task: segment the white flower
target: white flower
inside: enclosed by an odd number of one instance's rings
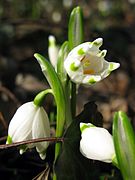
[[[55,68],[57,64],[58,52],[59,49],[58,48],[56,45],[56,40],[54,36],[52,35],[50,35],[48,39],[49,41],[48,53],[50,61],[54,68]]]
[[[65,60],[64,65],[65,68],[69,76],[73,82],[80,84],[80,83],[89,85],[99,81],[103,79],[108,76],[111,72],[112,71],[118,68],[120,65],[119,63],[109,62],[107,62],[104,58],[107,52],[106,50],[99,50],[99,48],[102,44],[103,40],[102,38],[99,38],[92,42],[86,42],[74,48],[69,54]]]
[[[106,129],[98,127],[96,127],[90,123],[86,124],[84,123],[80,123],[80,129],[82,133],[82,135],[81,133],[82,138],[80,142],[80,152],[86,157],[90,159],[97,160],[109,163],[111,163],[113,158],[115,154],[114,146],[113,141],[113,139],[111,135]]]
[[[43,107],[36,106],[33,102],[28,102],[19,107],[10,122],[8,130],[8,135],[7,144],[12,143],[28,140],[39,138],[43,138],[51,136],[50,135],[50,127],[48,117]],[[20,150],[20,154],[21,154],[28,148],[36,147],[37,150],[41,158],[44,159],[46,154],[45,153],[46,150],[49,144],[48,142],[37,142],[39,143],[35,143],[27,145],[21,149]]]

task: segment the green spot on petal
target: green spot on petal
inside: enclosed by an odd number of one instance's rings
[[[90,78],[88,82],[88,83],[92,84],[96,83],[96,82],[94,78]]]
[[[80,55],[84,55],[85,53],[83,49],[84,48],[82,48],[78,50],[78,54]]]
[[[114,65],[115,64],[111,63],[109,65],[109,71],[113,71],[114,69]]]
[[[76,66],[75,65],[74,61],[73,63],[71,63],[70,68],[72,71],[76,71],[80,68]]]
[[[94,42],[92,43],[96,46],[99,46],[99,43],[98,42]]]
[[[84,124],[82,124],[84,125],[80,127],[81,132],[82,132],[86,129],[92,127],[96,127],[92,124],[88,124],[90,125]]]
[[[8,134],[7,140],[7,144],[12,144],[12,139]]]

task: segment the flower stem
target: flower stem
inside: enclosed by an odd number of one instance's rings
[[[72,118],[74,118],[76,114],[76,84],[72,82],[71,96],[71,106],[72,114]]]
[[[53,93],[52,89],[47,89],[45,90],[44,90],[37,94],[35,98],[34,99],[34,104],[37,106],[42,106],[45,96],[49,93],[53,94]]]

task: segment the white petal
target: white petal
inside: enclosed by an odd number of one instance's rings
[[[98,160],[110,163],[112,160],[113,155],[115,154],[113,141],[112,137],[109,132],[105,129],[104,128],[90,127],[91,128],[86,128],[82,133],[82,138],[80,142],[80,152],[86,157],[90,159]]]
[[[34,118],[34,121],[32,127],[32,137],[33,139],[37,138],[41,138],[50,137],[50,129],[49,120],[47,115],[44,109],[42,108],[44,107],[40,107]],[[36,148],[39,153],[42,154],[42,152],[46,151],[47,146],[48,148],[49,143],[47,142],[38,142],[40,143],[36,143]]]
[[[120,64],[119,63],[109,62],[109,70],[112,71],[120,67]]]
[[[98,38],[92,42],[95,46],[100,47],[103,43],[103,38]]]
[[[12,141],[14,142],[26,140],[31,138],[31,129],[34,117],[37,109],[35,105],[34,106],[33,102],[29,102],[24,104],[19,108],[18,109],[11,120],[10,125],[9,123],[8,135],[12,137]]]
[[[82,83],[88,85],[93,84],[101,80],[101,76],[97,75],[85,75],[83,81],[82,79]]]

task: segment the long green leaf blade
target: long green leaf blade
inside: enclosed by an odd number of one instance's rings
[[[65,84],[67,79],[67,74],[64,68],[64,61],[68,54],[69,50],[68,41],[65,41],[62,45],[59,51],[58,57],[57,68],[57,74],[58,74],[61,81],[61,82]]]
[[[82,11],[80,7],[77,7],[73,9],[70,16],[68,30],[68,37],[70,50],[76,46],[83,42],[84,31],[83,30],[83,18]]]
[[[35,57],[38,61],[40,65],[43,72],[43,73],[48,81],[53,91],[53,92],[57,106],[57,122],[56,133],[56,137],[61,137],[63,133],[65,121],[66,108],[65,105],[66,103],[63,88],[60,80],[52,65],[41,55],[37,53],[33,55],[35,56]],[[56,152],[55,157],[56,159],[59,153],[60,148],[59,144],[56,144]]]
[[[123,176],[124,180],[135,180],[135,169],[134,171],[135,165],[135,135],[129,119],[125,113],[120,111],[115,113],[113,127],[113,133],[114,143],[115,147],[116,155],[121,172]]]

